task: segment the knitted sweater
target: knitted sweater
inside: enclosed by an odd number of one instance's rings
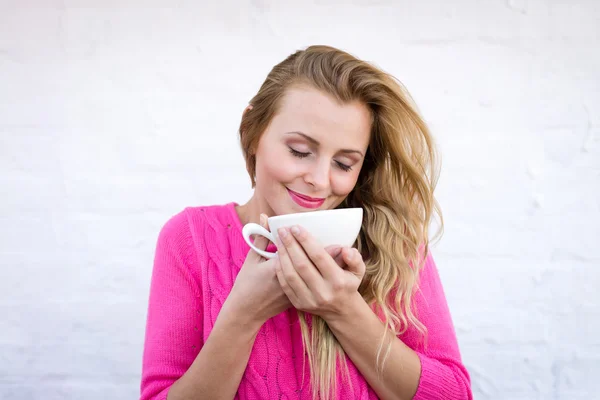
[[[231,290],[236,277],[250,249],[241,235],[242,225],[235,209],[235,202],[223,205],[187,208],[170,219],[161,230],[158,238],[151,280],[143,357],[140,400],[165,400],[170,386],[185,373],[201,350],[213,327],[221,307]],[[417,353],[423,367],[415,399],[471,399],[470,377],[462,363],[451,318],[437,270],[432,258],[429,254],[419,278],[419,290],[415,295],[417,316],[427,329],[427,341],[415,329],[410,329],[399,338]],[[301,333],[296,310],[292,308],[266,321],[257,336],[235,399],[311,399],[309,364],[304,361]],[[337,384],[337,400],[378,398],[351,360],[347,358],[350,381]]]

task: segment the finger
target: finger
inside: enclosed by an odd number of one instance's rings
[[[299,299],[309,299],[311,292],[307,284],[298,273],[296,266],[291,259],[287,248],[283,241],[284,240],[288,241],[292,234],[285,233],[285,228],[279,231],[279,237],[277,245],[278,249],[278,256],[281,267],[282,273],[287,283],[292,289],[298,298]]]
[[[329,254],[320,243],[301,226],[293,226],[291,232],[297,242],[298,246],[310,260],[316,267],[325,280],[332,280],[339,276],[339,268]]]
[[[324,283],[323,278],[316,267],[313,262],[308,256],[300,244],[288,229],[284,228],[279,230],[279,237],[285,247],[285,250],[295,271],[305,283],[310,290],[317,293],[324,289]],[[331,259],[326,252],[322,249],[325,254]]]
[[[276,262],[275,269],[276,277],[283,292],[288,298],[294,307],[296,307],[298,303],[298,299],[296,294],[290,286],[284,276],[279,258],[272,259]]]
[[[325,248],[327,252],[332,258],[336,263],[337,265],[343,269],[345,269],[346,265],[343,259],[343,257],[342,252],[343,248],[338,246],[329,246]]]
[[[347,247],[342,250],[342,255],[343,259],[347,266],[347,270],[362,279],[363,275],[364,277],[366,267],[359,251],[355,248],[351,248]]]

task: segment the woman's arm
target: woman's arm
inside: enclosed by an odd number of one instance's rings
[[[274,261],[264,261],[254,252],[249,253],[237,277],[235,285],[223,305],[205,343],[201,343],[204,313],[202,286],[198,273],[197,259],[187,217],[184,211],[172,218],[162,229],[158,240],[151,283],[144,352],[140,400],[217,399],[233,399],[237,392],[258,332],[265,321],[289,307],[289,301],[280,288],[275,275]],[[266,248],[268,241],[258,237],[255,243],[259,248]]]
[[[204,344],[202,340],[203,318],[203,295],[197,278],[192,272],[193,259],[195,255],[193,241],[186,213],[185,210],[173,217],[164,225],[159,234],[156,247],[149,294],[142,368],[140,400],[165,400],[169,389],[187,370]]]
[[[357,291],[365,270],[364,262],[357,250],[345,248],[341,252],[346,268],[342,269],[309,233],[299,226],[290,230],[279,230],[279,236],[283,243],[277,244],[281,265],[278,276],[283,289],[297,309],[321,316],[326,322],[350,358],[377,394],[384,399],[417,399],[464,400],[472,398],[469,377],[461,361],[453,326],[439,277],[432,258],[429,254],[419,277],[419,290],[415,295],[417,317],[427,329],[427,340],[420,341],[421,337],[412,329],[400,339],[391,335],[391,349],[387,357],[381,378],[377,373],[379,346],[386,330],[384,325],[362,298]]]
[[[363,299],[357,291],[355,298],[348,305],[347,312],[336,317],[327,319],[326,322],[346,353],[379,397],[384,400],[399,399],[412,399],[417,390],[421,369],[421,365],[418,355],[401,341],[392,335],[388,335],[386,345],[391,342],[391,349],[384,364],[383,374],[379,376],[376,368],[377,362],[377,356],[382,338],[386,332],[386,328]]]
[[[143,362],[140,400],[215,399],[230,399],[234,397],[248,360],[255,336],[260,326],[244,326],[246,321],[234,317],[224,306],[206,343],[202,343],[203,315],[202,293],[199,278],[192,273],[195,254],[193,242],[186,213],[182,212],[169,220],[160,232],[157,244],[151,281]]]
[[[462,364],[453,326],[440,280],[432,257],[429,255],[420,276],[420,291],[415,294],[418,318],[428,330],[426,348],[415,329],[409,330],[406,339],[417,351],[408,346],[404,340],[391,336],[391,349],[384,366],[382,377],[378,376],[375,367],[381,339],[386,329],[384,325],[358,293],[344,313],[327,320],[328,325],[350,358],[381,399],[418,399],[463,400],[472,399],[469,375]]]
[[[257,334],[260,327],[231,316],[229,310],[222,309],[208,339],[193,363],[184,375],[173,384],[168,394],[167,400],[216,399],[233,399],[237,391],[244,372]]]

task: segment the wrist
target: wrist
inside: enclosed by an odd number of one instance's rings
[[[359,318],[361,312],[364,312],[365,306],[368,310],[369,308],[367,304],[358,291],[351,294],[344,303],[339,312],[323,316],[324,319],[330,327],[339,326],[343,326],[344,324],[351,323]]]
[[[265,321],[258,319],[255,313],[237,306],[228,298],[224,303],[219,313],[215,326],[219,323],[228,329],[230,329],[241,332],[255,337]]]

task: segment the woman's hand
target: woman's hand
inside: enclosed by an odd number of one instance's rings
[[[276,266],[278,262],[277,258],[267,260],[254,251],[250,250],[236,279],[233,287],[223,307],[228,312],[233,313],[233,317],[245,322],[253,329],[259,329],[267,320],[289,308],[291,304],[281,287],[276,276]],[[266,249],[269,241],[262,236],[257,236],[254,242],[259,249]],[[268,230],[267,216],[261,214],[261,225]]]
[[[280,243],[277,243],[279,263],[276,264],[276,273],[281,287],[295,308],[321,317],[325,320],[339,316],[346,310],[354,296],[358,295],[358,288],[365,273],[365,265],[359,252],[355,249],[347,247],[326,249],[311,235],[303,227],[295,226],[290,229],[282,228],[278,231]]]

